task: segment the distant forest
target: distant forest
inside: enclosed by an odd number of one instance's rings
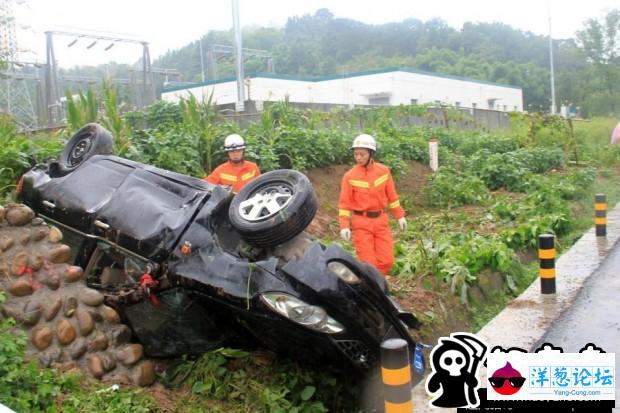
[[[264,50],[270,52],[275,73],[302,77],[341,74],[396,66],[507,84],[522,87],[524,95],[524,109],[531,111],[548,111],[550,106],[549,37],[518,30],[501,23],[466,23],[460,30],[450,27],[442,19],[433,19],[425,22],[411,18],[400,22],[372,25],[349,19],[335,17],[328,9],[320,9],[313,14],[289,18],[284,28],[245,27],[243,31],[243,47]],[[620,8],[586,21],[573,39],[553,39],[554,67],[557,104],[570,103],[578,105],[583,116],[620,114]],[[207,53],[215,45],[233,45],[233,32],[229,31],[210,31],[200,39],[181,48],[167,53],[154,61],[153,66],[177,69],[185,82],[200,82],[204,73],[208,80]],[[234,76],[234,61],[231,55],[221,55],[217,62],[217,78]],[[245,60],[245,73],[268,71],[267,58],[248,56]],[[120,73],[127,69],[119,64],[115,69]]]

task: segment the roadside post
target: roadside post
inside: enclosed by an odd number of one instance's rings
[[[541,284],[541,294],[556,294],[556,280],[555,257],[556,254],[555,249],[555,238],[553,234],[541,234],[539,237],[539,248],[538,252],[539,260],[539,272]]]
[[[597,237],[607,235],[607,211],[606,194],[595,194],[595,229]]]
[[[384,393],[384,413],[413,413],[413,404],[411,390],[411,368],[409,360],[409,354],[407,342],[402,339],[387,339],[381,345],[381,368]]]
[[[436,139],[430,139],[429,142],[429,165],[433,172],[437,171],[438,167],[438,140]]]

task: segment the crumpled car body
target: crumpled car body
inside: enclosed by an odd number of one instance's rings
[[[110,155],[93,155],[69,172],[59,170],[55,162],[37,165],[22,177],[20,200],[48,222],[61,228],[74,252],[73,262],[85,268],[87,283],[105,294],[107,302],[116,308],[150,357],[166,357],[200,353],[224,345],[242,345],[255,343],[282,354],[313,363],[324,362],[343,368],[368,371],[377,365],[381,341],[390,338],[403,338],[413,350],[415,344],[407,329],[418,325],[414,316],[404,311],[389,297],[384,279],[373,267],[357,260],[337,244],[325,246],[302,232],[280,245],[264,247],[248,244],[229,220],[229,211],[234,195],[226,188],[197,179]],[[145,274],[154,282],[144,283]]]

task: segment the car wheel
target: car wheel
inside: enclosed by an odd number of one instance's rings
[[[113,153],[113,139],[111,133],[100,125],[95,123],[89,123],[76,132],[66,144],[60,157],[59,164],[60,171],[64,173],[69,173],[75,169],[86,160],[94,155],[108,155]]]
[[[234,197],[229,208],[229,218],[232,224],[248,243],[257,246],[266,247],[278,245],[291,239],[304,230],[312,220],[317,210],[317,199],[311,184],[307,177],[298,171],[290,170],[276,170],[264,174],[250,182]]]

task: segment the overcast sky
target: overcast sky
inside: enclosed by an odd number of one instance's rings
[[[18,43],[21,50],[20,59],[45,61],[45,30],[59,30],[106,34],[148,41],[152,60],[169,50],[181,47],[211,30],[229,29],[232,25],[231,0],[173,0],[164,2],[157,0],[147,1],[123,0],[16,0],[15,12],[18,29]],[[416,18],[424,21],[439,17],[458,30],[466,22],[502,22],[518,29],[546,35],[548,31],[548,16],[551,11],[553,38],[574,37],[575,31],[581,29],[586,19],[600,17],[613,8],[620,8],[619,0],[593,0],[576,2],[563,0],[522,0],[518,1],[482,0],[451,1],[443,0],[363,0],[239,0],[241,26],[255,25],[280,27],[284,25],[288,17],[310,14],[321,8],[327,8],[337,17],[349,18],[371,24],[402,21],[407,18]],[[61,66],[99,64],[112,60],[122,63],[133,63],[141,57],[141,46],[116,44],[108,51],[102,50],[111,43],[100,42],[87,51],[88,41],[82,38],[71,48],[66,47],[74,38],[55,35],[54,42],[56,57]]]

